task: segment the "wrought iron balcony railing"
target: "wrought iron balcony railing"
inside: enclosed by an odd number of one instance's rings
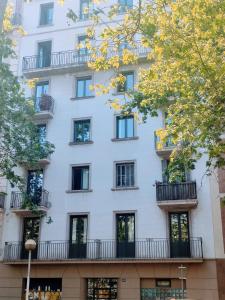
[[[196,184],[195,180],[190,182],[172,183],[166,183],[156,182],[156,195],[157,201],[177,200],[197,199],[197,193]]]
[[[91,54],[86,50],[85,54],[80,52],[80,50],[67,50],[69,51],[64,51],[49,53],[48,55],[42,56],[38,55],[30,56],[23,57],[23,61],[22,66],[24,72],[28,72],[34,70],[47,68],[51,68],[51,69],[69,66],[80,66],[85,65],[92,60]],[[131,52],[140,58],[142,57],[146,57],[150,49],[139,46],[135,48],[128,48]],[[109,51],[108,58],[113,57],[117,55],[121,56],[123,51]]]
[[[21,192],[17,192],[13,191],[11,194],[11,201],[10,205],[11,209],[27,209],[29,206],[29,202],[33,203],[33,204],[38,206],[36,207],[41,207],[48,208],[49,206],[48,195],[49,197],[49,192],[43,189],[42,191],[35,192],[32,194],[25,193]]]
[[[36,113],[47,112],[53,113],[54,107],[54,100],[50,95],[44,94],[40,97],[36,97],[34,100],[35,111]]]
[[[0,209],[4,209],[5,199],[5,195],[4,194],[0,194]]]
[[[171,259],[171,253],[170,248],[172,247],[170,239],[149,238],[144,240],[137,240],[131,243],[127,242],[123,244],[114,240],[89,240],[85,243],[78,243],[66,241],[52,241],[38,242],[36,251],[33,254],[32,258],[36,260],[45,261],[72,260],[166,260]],[[4,261],[18,261],[27,258],[27,253],[24,248],[24,244],[20,242],[19,243],[9,242],[5,244],[4,253]],[[189,238],[191,239],[185,243],[185,247],[189,247],[188,256],[180,256],[174,257],[172,258],[189,259],[195,259],[202,260],[203,256],[202,245],[202,238]],[[134,251],[130,251],[132,247]],[[175,252],[179,254],[179,251]],[[180,253],[185,253],[181,251]]]

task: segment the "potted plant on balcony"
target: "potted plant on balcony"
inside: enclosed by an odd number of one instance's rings
[[[44,94],[41,96],[40,103],[40,111],[50,111],[51,109],[51,96],[47,95],[48,94]]]

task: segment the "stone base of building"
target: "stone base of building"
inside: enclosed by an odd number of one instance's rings
[[[117,298],[104,298],[102,299],[137,300],[155,299],[143,296],[147,293],[153,295],[160,289],[164,291],[168,289],[176,291],[181,289],[181,284],[179,268],[181,262],[173,263],[125,263],[127,262],[113,263],[99,263],[89,264],[85,263],[63,264],[32,264],[31,271],[32,285],[36,282],[37,288],[36,295],[43,290],[48,294],[52,288],[49,282],[55,282],[53,297],[48,299],[58,299],[61,291],[63,300],[84,300],[88,299],[88,292],[96,294],[89,299],[100,299],[101,293],[107,293],[108,291],[92,287],[88,289],[88,280],[92,280],[98,278],[105,278],[116,279],[116,285],[112,293]],[[191,263],[183,264],[187,269],[185,286],[187,299],[200,300],[225,300],[225,260],[205,260],[201,263]],[[19,300],[24,299],[24,289],[27,272],[27,268],[26,264],[9,265],[0,263],[0,300]],[[46,286],[43,285],[46,279]],[[59,283],[60,287],[56,286]]]

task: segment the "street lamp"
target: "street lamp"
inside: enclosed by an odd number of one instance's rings
[[[24,299],[29,300],[29,294],[30,278],[30,273],[31,257],[31,252],[36,249],[36,242],[32,239],[28,239],[25,243],[25,249],[30,252],[28,252],[28,271],[27,275],[26,292],[26,298]]]

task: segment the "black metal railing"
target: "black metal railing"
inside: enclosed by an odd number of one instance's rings
[[[36,97],[34,100],[34,104],[35,110],[36,113],[43,112],[48,112],[53,113],[54,107],[54,99],[49,95],[48,95],[45,94],[40,97]]]
[[[197,193],[196,184],[195,180],[190,182],[172,183],[166,183],[156,182],[156,197],[157,201],[176,200],[180,200],[197,199]]]
[[[5,195],[4,194],[0,194],[0,209],[4,209],[5,201]]]
[[[162,142],[162,141],[158,135],[157,135],[155,131],[154,133],[155,149],[156,150],[158,151],[163,150],[170,149],[175,147],[174,143],[172,142],[172,138],[170,137],[169,136],[165,142]]]
[[[92,56],[89,50],[84,53],[80,50],[67,50],[69,51],[64,51],[49,53],[48,55],[42,56],[38,55],[30,56],[23,57],[23,62],[22,67],[24,72],[38,69],[49,68],[56,68],[70,66],[78,66],[85,65],[93,60]],[[150,49],[139,46],[127,49],[140,58],[146,57]],[[117,55],[122,56],[122,51],[116,51],[110,50],[108,55],[108,59]]]
[[[49,207],[49,202],[48,200],[49,192],[43,189],[42,191],[35,192],[32,194],[25,193],[21,192],[17,192],[13,191],[11,194],[11,200],[10,207],[13,209],[25,209],[29,208],[29,203],[32,203],[38,207],[42,207],[47,208]]]
[[[171,258],[170,248],[171,244],[169,239],[150,238],[143,240],[136,240],[134,243],[134,251],[132,256],[130,256],[129,244],[126,251],[122,255],[118,255],[118,243],[114,240],[89,240],[85,243],[72,243],[68,241],[52,241],[38,242],[36,254],[33,259],[46,261],[65,260],[125,260],[129,259],[142,260],[165,260]],[[4,251],[4,261],[14,261],[24,259],[24,248],[23,243],[8,242],[5,246]],[[202,238],[190,238],[188,245],[190,251],[188,257],[172,257],[175,258],[203,259],[202,242]]]
[[[141,300],[146,300],[165,299],[185,299],[186,297],[186,289],[182,290],[181,288],[142,288],[141,291]]]

